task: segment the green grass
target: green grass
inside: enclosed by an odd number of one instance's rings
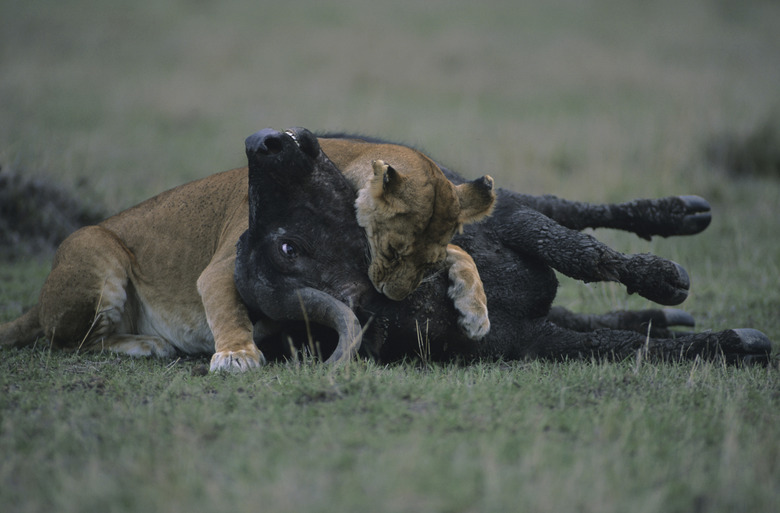
[[[109,356],[62,356],[40,349],[4,354],[0,384],[3,416],[0,446],[5,455],[26,455],[0,462],[3,502],[14,511],[257,511],[589,511],[770,511],[775,504],[780,445],[777,441],[778,373],[769,369],[736,369],[710,365],[635,366],[631,363],[529,363],[434,367],[423,370],[411,365],[381,367],[359,361],[339,370],[315,364],[275,365],[243,376],[201,375],[202,361],[166,363]]]
[[[780,239],[777,235],[780,183],[769,178],[736,179],[707,165],[703,148],[722,133],[747,134],[780,114],[779,7],[774,1],[517,1],[281,2],[89,1],[11,0],[0,3],[0,167],[49,179],[114,212],[179,183],[243,164],[243,138],[265,126],[363,132],[413,143],[467,176],[493,175],[499,186],[587,201],[613,201],[678,194],[699,194],[713,203],[713,226],[697,237],[644,242],[633,236],[599,231],[595,235],[621,251],[656,253],[682,263],[694,285],[683,307],[696,317],[699,329],[759,328],[780,348]],[[0,351],[0,502],[4,511],[568,511],[603,512],[776,511],[780,502],[780,387],[778,368],[738,369],[706,364],[522,363],[421,367],[410,363],[387,367],[356,361],[344,369],[276,364],[243,376],[201,375],[207,360],[163,361],[53,352],[39,348]],[[51,255],[0,264],[0,321],[11,319],[35,302]],[[651,306],[617,286],[563,280],[558,303],[584,312]]]

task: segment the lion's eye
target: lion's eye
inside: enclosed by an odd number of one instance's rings
[[[284,255],[290,258],[294,258],[298,256],[298,252],[297,248],[293,245],[289,243],[281,243],[281,250]]]

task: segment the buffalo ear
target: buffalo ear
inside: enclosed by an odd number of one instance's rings
[[[460,204],[460,211],[458,221],[462,224],[472,223],[482,219],[490,214],[495,204],[496,195],[493,187],[494,183],[492,177],[486,175],[475,180],[459,185],[455,187]]]
[[[381,160],[373,160],[372,165],[374,175],[373,186],[374,195],[378,197],[395,194],[407,179],[406,176],[398,171],[390,165]]]

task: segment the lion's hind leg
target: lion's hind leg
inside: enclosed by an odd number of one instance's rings
[[[107,337],[91,340],[88,349],[93,350],[106,350],[138,357],[149,356],[154,356],[164,358],[173,357],[176,353],[176,349],[169,343],[160,337],[148,335],[114,334]]]
[[[54,347],[71,350],[90,349],[101,349],[114,334],[125,332],[134,322],[127,311],[129,274],[133,258],[132,254],[115,234],[99,226],[90,226],[77,231],[65,240],[56,253],[51,271],[41,291],[39,319],[45,336],[49,339]]]
[[[176,355],[176,348],[162,337],[146,334],[131,334],[132,324],[131,319],[134,315],[130,306],[132,300],[128,301],[126,288],[117,289],[116,276],[109,276],[106,280],[98,304],[98,308],[103,307],[96,312],[88,330],[77,346],[69,348],[74,350],[97,351],[110,351],[138,357],[153,356],[166,358]]]

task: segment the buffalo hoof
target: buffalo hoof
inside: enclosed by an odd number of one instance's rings
[[[656,338],[674,338],[688,334],[688,333],[682,329],[695,327],[695,320],[693,316],[684,310],[672,308],[665,308],[663,309],[657,309],[641,310],[633,312],[626,312],[624,319],[627,323],[615,325],[615,329],[626,329],[650,336]]]
[[[691,327],[695,327],[695,320],[692,315],[685,311],[680,309],[670,308],[662,309],[663,317],[664,327],[674,327],[678,326]]]
[[[693,235],[701,232],[709,226],[712,218],[710,204],[704,199],[698,196],[692,195],[678,196],[678,199],[682,201],[684,209],[684,214],[681,222],[679,226],[679,235]]]
[[[685,329],[695,327],[695,320],[693,316],[681,309],[669,308],[657,309],[638,311],[641,323],[635,327],[625,326],[634,331],[656,338],[672,338],[672,339],[690,334]]]
[[[677,263],[646,254],[633,255],[627,267],[627,273],[620,279],[627,287],[628,293],[637,293],[643,297],[662,305],[673,306],[681,303],[687,298],[690,285],[690,281],[687,271]]]
[[[658,303],[666,305],[677,305],[683,302],[688,296],[690,284],[690,279],[686,270],[681,266],[675,262],[671,262],[674,267],[667,285],[668,290],[664,292],[664,296],[658,299]]]
[[[653,313],[652,317],[647,321],[641,325],[641,329],[635,330],[641,333],[658,338],[675,338],[691,334],[684,329],[695,327],[695,320],[693,316],[684,310],[672,308],[666,308],[659,310],[647,310]]]
[[[771,356],[772,344],[768,337],[763,333],[755,329],[734,329],[730,332],[736,336],[727,347],[723,347],[724,354],[729,361],[733,360],[750,365],[765,365],[769,363]]]

